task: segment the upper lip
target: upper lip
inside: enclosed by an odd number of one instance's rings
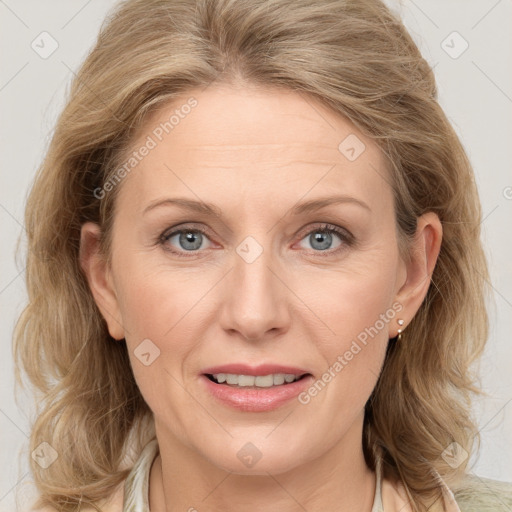
[[[257,376],[261,376],[280,373],[285,374],[292,374],[300,376],[309,373],[306,369],[276,364],[263,364],[256,366],[251,366],[246,364],[236,363],[232,363],[230,364],[225,364],[220,366],[210,367],[203,370],[203,374],[208,374],[212,375],[221,373],[232,374]]]

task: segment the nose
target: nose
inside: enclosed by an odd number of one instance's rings
[[[256,341],[275,336],[288,330],[290,323],[289,297],[291,293],[286,284],[286,275],[277,262],[270,256],[270,250],[264,250],[254,259],[255,254],[250,251],[261,250],[254,242],[248,246],[248,251],[244,252],[244,245],[234,254],[233,267],[226,278],[222,290],[223,298],[220,316],[221,327],[232,334],[237,332],[240,337],[250,341]]]

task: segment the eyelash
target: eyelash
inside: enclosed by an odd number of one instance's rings
[[[309,230],[300,240],[313,233],[333,233],[339,236],[343,243],[341,246],[333,250],[319,251],[314,251],[315,255],[318,255],[322,257],[328,257],[338,253],[347,247],[351,247],[355,242],[354,237],[346,230],[335,225],[325,223],[320,226],[315,227]],[[200,233],[204,236],[208,237],[207,231],[201,228],[184,226],[179,229],[162,233],[158,239],[158,243],[164,247],[166,251],[170,252],[178,257],[189,258],[199,253],[199,251],[189,251],[189,255],[182,251],[175,251],[174,249],[170,249],[167,243],[173,236],[183,233]]]

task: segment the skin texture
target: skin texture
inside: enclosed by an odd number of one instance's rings
[[[114,220],[111,267],[106,265],[98,248],[99,227],[89,222],[82,227],[82,265],[112,338],[127,341],[135,380],[154,415],[160,453],[152,467],[150,482],[151,510],[245,511],[350,510],[370,510],[375,490],[375,475],[364,462],[361,438],[364,406],[376,383],[384,358],[388,339],[397,335],[397,318],[405,319],[404,331],[424,299],[441,245],[442,227],[436,214],[428,213],[419,219],[410,263],[399,258],[391,185],[385,159],[376,145],[349,122],[308,97],[291,91],[215,83],[204,90],[191,90],[180,99],[152,114],[134,139],[133,148],[139,148],[159,123],[168,120],[175,109],[194,96],[198,103],[121,182]],[[201,374],[206,367],[226,363],[278,363],[305,368],[317,379],[348,349],[361,331],[376,324],[380,315],[392,310],[393,302],[403,307],[307,405],[293,399],[273,412],[244,412],[219,403],[206,392]],[[164,206],[142,213],[151,202],[176,196],[213,203],[222,211],[222,218]],[[354,203],[338,204],[294,217],[290,211],[297,203],[335,194],[348,195],[368,204],[369,210]],[[158,238],[172,227],[185,225],[190,229],[203,228],[207,233],[195,253],[175,235],[161,245]],[[324,251],[313,236],[324,222],[347,229],[355,241],[349,243],[334,232]],[[352,162],[337,147],[349,134],[355,134],[367,148]],[[161,354],[147,367],[133,353],[145,338],[158,347]],[[255,239],[263,252],[250,264],[235,251],[248,235]],[[236,455],[249,441],[261,451],[261,459],[250,469]],[[391,506],[391,493],[386,484],[384,498]],[[177,257],[171,249],[186,255]]]

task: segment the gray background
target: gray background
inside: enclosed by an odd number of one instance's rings
[[[463,142],[473,163],[480,192],[484,215],[482,235],[489,261],[495,300],[489,307],[491,330],[488,346],[480,367],[483,387],[489,396],[476,400],[474,410],[482,435],[481,452],[471,460],[472,472],[485,477],[512,481],[512,267],[510,255],[512,247],[512,173],[509,165],[512,160],[512,39],[510,25],[512,18],[512,0],[404,0],[400,5],[394,0],[388,0],[388,4],[400,11],[407,26],[425,57],[435,68],[441,103]],[[0,0],[0,41],[3,56],[0,74],[1,143],[0,160],[0,221],[2,241],[0,245],[1,358],[0,387],[0,511],[26,510],[34,497],[26,460],[29,456],[27,445],[31,410],[29,397],[21,391],[18,407],[14,399],[14,380],[11,342],[14,323],[25,301],[23,257],[16,263],[14,256],[16,240],[23,231],[23,209],[28,189],[50,139],[56,117],[62,107],[67,85],[93,43],[105,14],[116,3],[112,0],[18,0]],[[46,55],[54,41],[59,45],[52,55]],[[45,30],[50,36],[40,35]]]

